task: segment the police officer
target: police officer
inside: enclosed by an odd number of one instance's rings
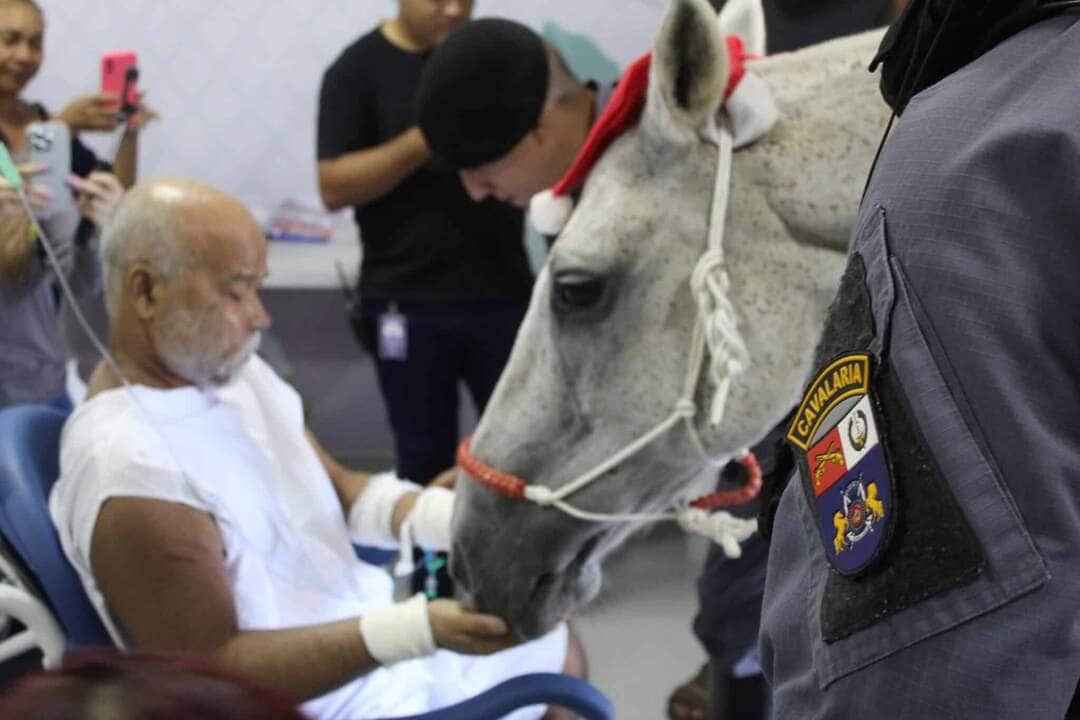
[[[882,42],[883,94],[899,115],[869,184],[853,237],[848,266],[816,355],[820,370],[807,390],[823,407],[798,410],[786,433],[799,469],[782,491],[773,527],[762,619],[761,654],[778,718],[1063,718],[1080,678],[1080,630],[1076,599],[1080,594],[1080,295],[1080,203],[1080,133],[1075,92],[1080,56],[1080,16],[1069,3],[915,0]]]
[[[703,705],[708,705],[708,716],[714,720],[730,718],[765,718],[768,692],[759,673],[744,671],[748,651],[756,646],[769,545],[756,535],[744,547],[743,555],[737,560],[728,559],[717,546],[710,547],[703,572],[698,581],[699,608],[693,624],[695,634],[708,652],[710,665],[673,691],[668,703],[668,717],[674,720],[692,720],[705,716]],[[903,3],[897,0],[832,0],[810,3],[800,0],[761,0],[766,32],[766,47],[769,54],[794,51],[814,44],[884,26],[894,19]],[[766,478],[786,478],[793,468],[791,458],[783,443],[784,427],[775,429],[753,449]],[[721,473],[719,486],[724,489],[743,485],[742,469],[738,463],[730,463]],[[734,511],[740,515],[758,514],[760,507],[757,502]]]

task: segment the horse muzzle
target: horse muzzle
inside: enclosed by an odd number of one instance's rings
[[[502,617],[513,630],[529,640],[549,632],[552,626],[591,600],[599,590],[602,576],[596,550],[600,535],[595,534],[578,545],[576,551],[564,547],[559,555],[542,554],[533,556],[526,552],[510,554],[500,552],[480,534],[463,537],[460,533],[456,536],[450,563],[450,571],[457,587],[459,599],[468,608]],[[559,556],[569,557],[569,561],[557,562]],[[537,541],[536,548],[551,548]]]

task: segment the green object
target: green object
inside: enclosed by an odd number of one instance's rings
[[[612,83],[620,77],[620,67],[614,60],[606,56],[594,40],[589,36],[571,32],[553,21],[549,20],[543,24],[542,35],[560,51],[573,74],[581,80],[593,80],[602,84]]]
[[[0,143],[0,173],[12,188],[19,188],[22,184],[22,178],[14,162],[9,153],[5,144]]]

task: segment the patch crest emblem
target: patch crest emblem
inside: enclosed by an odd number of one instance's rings
[[[857,574],[872,564],[884,546],[894,519],[893,485],[871,393],[871,356],[865,353],[849,353],[841,356],[827,365],[810,384],[788,430],[787,439],[796,449],[805,491],[813,509],[826,556],[835,569],[845,575]]]

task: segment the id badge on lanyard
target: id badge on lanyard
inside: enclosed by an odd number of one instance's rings
[[[399,312],[396,303],[390,303],[388,310],[378,317],[378,351],[380,359],[405,361],[407,357],[408,345],[407,319],[405,315]]]

